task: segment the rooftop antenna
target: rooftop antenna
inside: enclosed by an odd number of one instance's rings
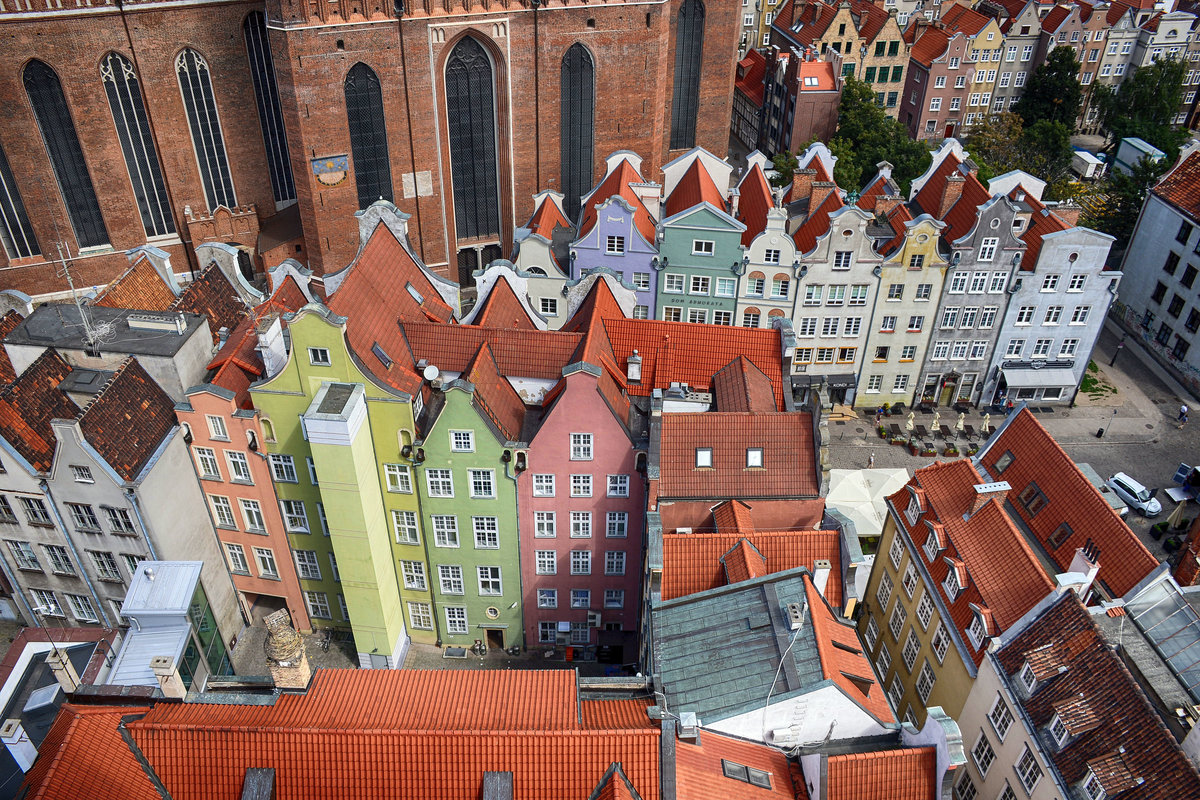
[[[79,296],[71,274],[70,253],[69,244],[65,244],[60,240],[57,244],[59,266],[55,273],[60,277],[64,277],[69,285],[73,301],[77,309],[84,328],[84,338],[90,348],[95,348],[99,342],[111,338],[115,329],[111,322],[102,322],[98,324],[93,324],[85,305]]]

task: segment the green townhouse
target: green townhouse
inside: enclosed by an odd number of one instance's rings
[[[416,442],[417,480],[431,584],[438,613],[435,621],[441,645],[472,645],[476,639],[495,649],[523,644],[522,598],[517,513],[517,488],[514,455],[518,448],[524,414],[523,402],[506,379],[500,375],[489,344],[482,344],[463,373],[452,379],[433,378],[428,400],[418,421],[424,437]]]
[[[727,213],[723,191],[718,188],[718,180],[728,186],[729,166],[698,147],[664,167],[669,193],[665,199],[659,254],[651,262],[653,268],[659,271],[656,319],[672,321],[733,325],[737,301],[738,276],[745,268],[741,239],[746,226]]]
[[[414,316],[449,321],[457,304],[456,290],[440,285],[403,245],[404,217],[387,204],[382,222],[368,229],[363,214],[364,244],[353,264],[325,280],[335,290],[326,306],[312,302],[289,319],[290,345],[260,341],[267,377],[251,386],[251,396],[263,419],[264,441],[305,601],[314,626],[351,632],[361,667],[392,668],[401,666],[409,641],[434,644],[438,636],[412,458],[417,418],[422,409],[422,381],[399,355],[406,352],[396,320]]]

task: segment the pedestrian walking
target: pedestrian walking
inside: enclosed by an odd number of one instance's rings
[[[1189,410],[1187,405],[1183,404],[1180,408],[1177,419],[1177,421],[1185,423],[1187,422],[1187,419]]]
[[[869,457],[868,462],[868,466],[867,464],[868,469],[872,469],[874,467],[875,459],[875,454],[872,452]]]

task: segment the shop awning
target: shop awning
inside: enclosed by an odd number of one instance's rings
[[[1073,371],[1069,369],[1019,369],[1004,371],[1004,378],[1009,388],[1055,387],[1074,387],[1077,382]]]

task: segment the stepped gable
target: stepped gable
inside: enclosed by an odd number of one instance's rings
[[[72,370],[65,360],[52,348],[47,348],[17,379],[0,390],[0,435],[11,445],[39,472],[47,472],[52,468],[56,445],[56,439],[50,422],[54,419],[73,420],[79,413],[79,407],[58,387]]]
[[[148,259],[144,255],[138,257],[128,269],[99,292],[91,304],[105,307],[151,311],[164,311],[170,309],[177,299],[174,293]]]
[[[145,371],[134,357],[125,360],[108,382],[83,410],[78,419],[81,430],[88,442],[106,462],[126,481],[137,480],[145,466],[177,424],[172,400]]]

